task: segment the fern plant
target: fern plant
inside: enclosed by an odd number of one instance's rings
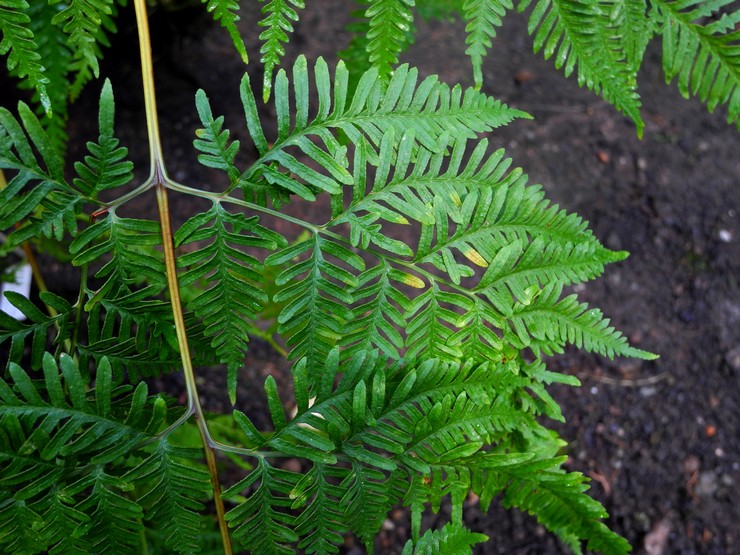
[[[547,202],[541,189],[481,136],[526,115],[474,89],[450,86],[397,61],[413,37],[413,0],[365,0],[344,62],[334,65],[300,56],[288,71],[278,67],[303,2],[271,0],[263,4],[262,91],[255,91],[247,73],[239,85],[247,132],[258,157],[242,166],[241,147],[201,90],[194,99],[201,126],[193,143],[200,163],[223,172],[225,186],[217,193],[169,178],[160,146],[145,0],[134,0],[140,40],[151,164],[149,178],[136,185],[126,149],[116,137],[113,86],[105,80],[99,101],[99,135],[82,161],[67,163],[64,154],[66,105],[93,76],[120,5],[109,0],[74,0],[65,4],[8,0],[0,6],[0,27],[9,70],[34,92],[37,111],[21,102],[16,113],[0,107],[0,216],[5,252],[44,237],[63,241],[81,277],[78,295],[67,299],[42,287],[38,305],[16,293],[6,296],[27,320],[0,313],[0,345],[6,358],[0,378],[0,548],[7,553],[175,552],[334,553],[351,533],[372,552],[375,537],[393,506],[409,507],[412,521],[404,553],[468,553],[487,537],[466,528],[462,503],[474,492],[485,510],[496,497],[533,515],[575,552],[628,553],[628,542],[607,528],[605,508],[588,496],[585,477],[563,469],[562,442],[544,422],[564,418],[546,386],[555,383],[578,385],[576,378],[549,370],[545,359],[571,345],[609,357],[655,357],[631,346],[599,311],[564,293],[564,287],[593,279],[628,254],[604,248],[581,218]],[[730,122],[740,118],[737,12],[727,11],[728,2],[523,1],[517,8],[529,10],[534,47],[604,97],[641,126],[635,77],[647,43],[655,33],[663,37],[666,76],[713,107],[727,103]],[[263,382],[271,426],[264,430],[238,408],[230,415],[204,414],[193,368],[223,364],[232,403],[250,338],[268,340],[291,364],[292,391],[281,391],[273,375]],[[482,88],[482,61],[511,1],[419,1],[419,11],[427,15],[463,14],[477,89]],[[205,6],[226,29],[245,61],[236,1],[208,0]],[[209,206],[173,230],[167,198],[173,193],[202,199]],[[150,394],[146,378],[181,371],[185,381],[184,405],[173,395]],[[280,208],[294,200],[326,203],[325,217],[315,222],[289,215]],[[125,217],[126,202],[143,195],[156,196],[158,219]],[[422,512],[439,510],[444,499],[452,507],[450,521],[439,530],[422,530]],[[264,130],[259,96],[275,108],[276,135]],[[279,220],[303,230],[291,241],[276,231]],[[227,462],[240,477],[221,488]],[[298,458],[301,470],[283,463]]]

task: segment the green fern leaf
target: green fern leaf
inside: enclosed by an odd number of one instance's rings
[[[627,554],[631,549],[626,540],[608,529],[601,520],[607,516],[605,509],[596,501],[584,493],[589,488],[583,483],[587,480],[579,473],[565,473],[560,467],[564,461],[565,457],[556,459],[533,460],[519,464],[490,469],[482,468],[473,473],[473,489],[480,495],[482,508],[487,509],[493,497],[503,491],[503,503],[505,507],[517,507],[536,516],[539,522],[555,533],[577,553],[581,552],[581,541],[586,540],[586,547],[591,551],[609,554]]]
[[[293,526],[295,519],[288,510],[292,503],[289,496],[302,475],[271,467],[264,458],[260,458],[257,467],[246,477],[223,493],[223,497],[227,499],[248,489],[253,489],[245,501],[229,511],[225,516],[233,532],[233,536],[250,551],[256,553],[287,555],[295,552],[287,545],[298,540]]]
[[[64,299],[48,292],[44,292],[40,294],[42,301],[55,308],[58,312],[56,316],[51,316],[42,312],[32,302],[22,295],[14,292],[5,292],[6,297],[11,304],[27,317],[28,323],[21,322],[0,311],[0,345],[7,340],[11,340],[8,363],[20,364],[23,357],[27,340],[30,339],[30,364],[32,369],[37,370],[41,367],[42,360],[50,330],[56,328],[55,344],[61,344],[71,336],[74,326],[74,315],[75,309]]]
[[[404,152],[412,153],[419,144],[431,152],[439,152],[451,141],[450,137],[470,138],[505,124],[515,118],[529,116],[471,89],[463,93],[459,87],[451,88],[430,77],[417,84],[418,72],[404,65],[396,69],[386,90],[373,69],[362,76],[355,92],[350,96],[348,92],[348,74],[342,62],[338,65],[332,85],[326,63],[319,58],[315,67],[315,84],[319,99],[318,112],[312,121],[308,114],[309,81],[305,58],[299,57],[293,69],[294,91],[297,115],[293,123],[290,117],[290,93],[287,77],[281,69],[276,80],[275,99],[278,123],[278,139],[269,148],[256,109],[256,103],[247,75],[242,81],[241,93],[250,134],[261,158],[241,175],[239,185],[251,196],[261,187],[296,195],[312,201],[319,192],[339,194],[342,184],[351,185],[354,177],[348,172],[347,148],[339,143],[335,135],[340,130],[356,146],[364,149],[367,160],[375,162],[378,158],[377,151],[385,141],[385,149],[397,150],[405,137],[410,144],[404,146]],[[300,161],[291,152],[296,150],[316,164],[310,165]]]
[[[356,286],[359,282],[352,270],[364,270],[364,263],[362,259],[344,246],[313,233],[307,240],[288,247],[268,257],[264,263],[274,266],[288,266],[277,276],[276,283],[281,288],[274,297],[274,302],[285,304],[278,317],[278,332],[287,337],[287,343],[291,348],[289,359],[307,358],[309,368],[319,368],[326,359],[330,350],[344,334],[345,323],[349,316],[349,307],[354,300],[346,288]],[[315,384],[318,378],[311,378]]]
[[[407,297],[393,283],[424,287],[424,283],[410,274],[403,273],[393,268],[386,262],[381,259],[381,264],[365,271],[359,276],[357,285],[351,292],[355,304],[351,311],[340,344],[343,348],[342,353],[343,358],[350,358],[359,352],[368,351],[378,348],[384,355],[394,359],[400,359],[400,351],[404,345],[404,339],[399,331],[406,328],[405,314],[409,311],[410,303]]]
[[[491,45],[491,41],[495,36],[495,28],[500,26],[507,10],[513,9],[513,3],[509,0],[466,0],[463,6],[463,18],[467,22],[466,29],[467,35],[466,42],[468,46],[466,53],[471,59],[474,72],[474,81],[477,89],[480,89],[483,83],[482,66],[482,61]]]
[[[224,116],[214,119],[208,99],[204,91],[200,90],[196,93],[196,106],[199,116],[204,127],[196,131],[197,138],[194,142],[194,147],[203,154],[198,155],[198,161],[205,166],[226,171],[231,186],[237,183],[241,173],[234,164],[234,160],[238,152],[240,141],[235,141],[229,144],[229,130],[223,130]]]
[[[514,310],[511,322],[518,339],[517,348],[531,347],[539,356],[540,349],[549,355],[555,352],[562,353],[564,344],[569,343],[590,352],[595,352],[611,358],[615,356],[624,356],[651,360],[657,356],[629,346],[625,337],[611,326],[598,309],[589,309],[585,303],[578,303],[575,294],[560,300],[563,285],[551,284],[546,287],[533,302],[527,305],[518,305]]]
[[[110,211],[106,217],[86,229],[77,236],[70,246],[70,253],[74,255],[73,264],[78,265],[94,263],[109,253],[111,257],[94,275],[98,278],[105,278],[104,282],[95,292],[86,305],[87,310],[106,296],[116,296],[120,294],[132,292],[132,286],[144,276],[152,284],[164,286],[165,276],[164,264],[150,247],[161,244],[161,235],[159,222],[135,219],[121,218],[114,211]]]
[[[105,29],[115,33],[115,26],[112,19],[118,14],[113,0],[70,0],[53,19],[52,23],[60,26],[69,37],[68,41],[78,65],[74,68],[79,72],[84,68],[89,68],[97,79],[99,73],[98,58],[102,56],[98,44],[108,45]],[[60,0],[53,0],[55,4]]]
[[[454,323],[457,330],[449,339],[450,345],[457,347],[461,353],[462,360],[477,361],[490,361],[501,362],[505,357],[504,352],[504,345],[500,336],[495,330],[502,330],[506,324],[503,317],[489,304],[475,296],[471,303],[466,306],[466,312]]]
[[[46,497],[35,503],[32,507],[43,509],[42,515],[44,526],[40,529],[39,533],[47,547],[49,555],[86,554],[90,552],[91,546],[83,535],[90,517],[69,505],[70,498],[63,494],[58,488],[54,488]]]
[[[372,67],[376,69],[379,77],[383,82],[388,82],[398,62],[398,55],[405,50],[412,41],[413,33],[413,14],[414,0],[368,0],[368,7],[365,12],[365,16],[368,20],[367,45],[368,59]]]
[[[85,157],[84,162],[77,162],[74,166],[79,177],[73,180],[74,185],[89,198],[96,198],[100,191],[125,185],[133,179],[133,163],[125,159],[129,151],[124,147],[119,147],[119,140],[114,137],[114,101],[112,87],[109,80],[106,80],[101,93],[99,106],[99,137],[97,143],[88,142],[87,147],[90,155]]]
[[[740,127],[740,58],[737,54],[740,43],[740,31],[736,28],[740,21],[740,10],[729,11],[711,23],[703,24],[697,22],[700,18],[711,16],[716,12],[734,3],[730,0],[722,0],[711,2],[669,2],[662,0],[655,0],[652,4],[659,22],[663,45],[663,66],[667,83],[677,77],[677,85],[682,95],[687,98],[692,94],[697,95],[713,111],[719,104],[728,104],[728,122]]]
[[[110,467],[159,431],[165,421],[167,409],[164,400],[147,398],[147,386],[142,382],[130,396],[127,387],[115,387],[110,365],[103,359],[95,371],[95,389],[88,391],[88,383],[74,361],[66,355],[61,356],[59,366],[48,352],[43,359],[44,382],[35,381],[20,367],[12,363],[9,368],[10,384],[0,378],[0,499],[0,506],[30,506],[38,516],[35,532],[47,544],[39,549],[53,552],[78,552],[78,547],[89,542],[93,550],[117,553],[127,553],[139,546],[142,510],[138,504],[127,497],[131,485],[115,475]],[[13,542],[23,538],[22,530],[13,530],[0,536],[2,542]],[[57,525],[73,529],[67,538],[60,537]],[[28,523],[28,513],[24,513],[23,520]]]
[[[433,282],[431,287],[413,300],[405,316],[409,319],[406,343],[408,357],[415,358],[425,358],[451,361],[460,360],[462,353],[451,341],[454,331],[452,327],[459,319],[459,315],[450,307],[459,306],[467,307],[470,302],[459,294],[443,291]]]
[[[275,68],[279,65],[281,57],[285,54],[283,43],[288,42],[288,34],[293,32],[293,22],[297,22],[299,18],[297,10],[305,7],[304,0],[267,0],[261,12],[267,16],[257,24],[267,29],[258,36],[264,43],[260,51],[262,56],[260,61],[264,64],[263,99],[265,103],[269,100],[272,89],[272,78]]]
[[[351,470],[344,478],[341,484],[344,494],[339,505],[344,508],[346,522],[348,522],[351,530],[367,545],[371,545],[376,533],[381,527],[388,513],[397,502],[398,498],[393,495],[394,489],[393,478],[401,473],[395,473],[390,477],[378,469],[363,464],[357,461],[353,461]]]
[[[200,551],[200,536],[202,532],[203,516],[199,513],[204,509],[201,500],[206,499],[210,489],[210,476],[201,464],[195,465],[192,459],[199,459],[203,453],[199,450],[175,447],[169,444],[166,438],[156,444],[154,451],[124,478],[139,486],[144,486],[146,493],[137,500],[145,509],[145,520],[152,523],[154,527],[163,530],[166,548],[182,553],[196,553]],[[187,464],[176,459],[187,459]]]
[[[211,209],[188,220],[175,234],[175,245],[180,246],[199,241],[209,241],[208,246],[181,256],[178,260],[179,267],[188,268],[180,277],[181,285],[185,286],[198,281],[212,284],[189,304],[196,315],[204,320],[206,336],[213,337],[212,345],[221,361],[228,366],[228,390],[233,403],[236,395],[236,372],[242,363],[250,329],[248,322],[254,320],[269,299],[261,288],[263,265],[255,257],[239,249],[239,247],[252,247],[270,251],[287,244],[283,237],[259,225],[256,217],[248,218],[241,214],[229,214],[220,203],[214,203]]]
[[[340,479],[346,475],[346,471],[340,468],[315,463],[310,470],[304,474],[289,496],[294,500],[291,509],[302,509],[294,522],[294,530],[301,539],[297,547],[307,553],[337,553],[344,540],[343,535],[348,529],[344,519],[345,514],[339,503],[343,493],[342,488],[331,481]]]
[[[23,555],[28,555],[44,551],[47,547],[37,532],[42,522],[41,517],[35,512],[23,501],[15,501],[10,499],[0,502],[0,545],[5,553]]]
[[[46,113],[51,115],[52,105],[47,88],[51,80],[46,76],[46,69],[43,64],[38,45],[30,25],[31,19],[28,13],[29,5],[25,0],[5,0],[0,8],[0,30],[2,37],[0,44],[0,55],[8,55],[7,64],[8,71],[23,79],[38,93],[40,101]]]
[[[517,7],[521,13],[534,4],[529,20],[528,31],[534,38],[534,52],[542,51],[546,60],[555,55],[555,64],[558,69],[564,67],[565,77],[570,76],[576,68],[579,86],[585,85],[591,90],[601,95],[621,112],[631,118],[637,127],[638,136],[642,135],[644,124],[641,118],[639,97],[636,92],[635,75],[627,60],[622,44],[618,39],[618,31],[599,3],[584,3],[577,0],[522,0]]]
[[[131,483],[106,472],[103,467],[99,466],[86,476],[65,489],[65,494],[73,496],[89,490],[89,494],[74,507],[90,516],[90,527],[85,534],[92,545],[94,551],[128,555],[140,546],[140,535],[143,531],[142,521],[144,514],[141,506],[124,494],[132,489]]]
[[[627,62],[635,74],[641,66],[646,48],[655,30],[654,23],[647,13],[647,0],[613,0],[611,11],[609,15],[619,30],[619,34],[625,53]]]
[[[241,57],[244,64],[248,63],[248,57],[246,47],[237,27],[237,23],[241,18],[234,12],[239,12],[239,5],[237,0],[201,0],[202,3],[206,4],[206,8],[208,12],[212,12],[214,20],[221,23],[228,33],[235,48]]]
[[[408,541],[404,547],[401,555],[461,555],[472,554],[474,545],[485,542],[489,539],[486,535],[472,532],[458,524],[447,523],[441,530],[429,530],[416,542]]]
[[[0,170],[12,170],[17,172],[0,192],[0,229],[8,229],[33,215],[32,230],[20,230],[19,234],[26,237],[30,233],[42,233],[48,236],[61,236],[65,228],[76,231],[75,215],[80,209],[83,197],[63,179],[63,162],[61,154],[29,107],[23,103],[19,103],[20,124],[5,108],[0,108]]]
[[[57,26],[51,23],[52,19],[59,11],[55,6],[46,2],[32,2],[27,12],[31,20],[28,26],[34,35],[34,39],[38,46],[38,52],[44,65],[44,75],[49,81],[46,91],[52,108],[48,113],[43,104],[41,95],[29,79],[23,79],[18,88],[33,90],[32,103],[45,129],[56,147],[61,151],[65,151],[68,139],[66,129],[68,118],[69,92],[70,86],[68,79],[69,70],[72,62],[72,53],[68,46],[66,34]]]

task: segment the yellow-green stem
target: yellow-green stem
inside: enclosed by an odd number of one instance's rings
[[[149,182],[155,187],[161,227],[163,250],[172,310],[186,385],[188,400],[188,412],[195,415],[211,479],[219,526],[225,555],[232,555],[232,550],[221,492],[213,444],[199,400],[192,361],[189,349],[178,283],[166,184],[168,180],[163,160],[158,124],[151,52],[151,46],[145,0],[134,0],[140,49],[149,145],[151,158]]]

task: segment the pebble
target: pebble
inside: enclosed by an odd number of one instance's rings
[[[658,391],[657,387],[653,386],[644,386],[639,389],[640,395],[643,397],[649,397],[654,396],[657,392]]]
[[[710,471],[700,472],[694,491],[697,496],[707,498],[712,496],[718,489],[717,477],[715,473]]]
[[[718,234],[719,239],[721,242],[728,243],[732,241],[732,235],[731,231],[723,229],[721,229]]]
[[[728,365],[736,372],[740,372],[740,347],[737,347],[727,352],[724,357]]]

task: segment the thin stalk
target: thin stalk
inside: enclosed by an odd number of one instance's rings
[[[155,187],[162,234],[162,240],[170,299],[186,385],[188,400],[188,410],[195,415],[211,480],[218,521],[225,555],[232,555],[232,548],[225,513],[213,444],[199,400],[192,361],[188,344],[176,270],[176,265],[167,192],[165,185],[168,180],[164,167],[157,115],[150,39],[145,0],[134,0],[141,57],[149,147],[150,151],[150,174],[149,179]]]

